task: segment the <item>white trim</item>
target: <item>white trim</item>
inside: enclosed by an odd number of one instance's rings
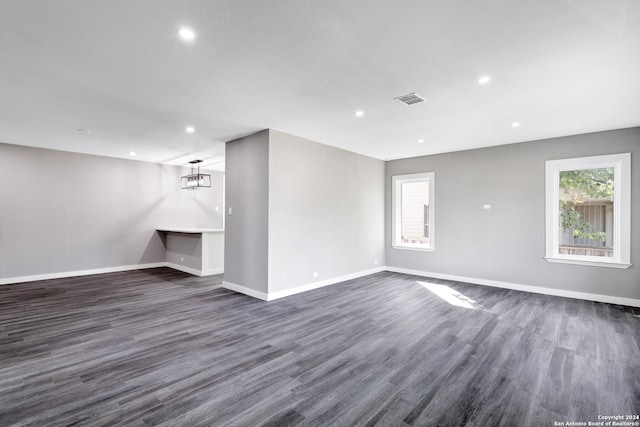
[[[138,270],[153,268],[166,267],[181,271],[198,276],[206,276],[224,273],[224,268],[213,269],[209,270],[207,274],[203,274],[200,270],[195,269],[168,262],[153,263],[110,267],[86,270],[82,270],[43,274],[5,278],[0,278],[0,285],[12,284],[54,279],[75,277],[98,274]]]
[[[392,246],[397,249],[433,252],[435,251],[435,172],[425,172],[419,173],[392,176]],[[403,245],[400,241],[399,231],[401,228],[401,200],[397,200],[401,192],[402,183],[423,182],[425,181],[429,183],[429,246],[417,246],[409,244]]]
[[[542,287],[491,280],[417,270],[386,266],[363,271],[308,284],[269,294],[224,281],[221,287],[266,301],[269,301],[334,284],[384,271],[463,282],[527,292],[578,299],[622,305],[640,307],[640,299],[627,298]],[[0,278],[0,285],[12,284],[71,277],[154,268],[163,267],[170,267],[181,271],[190,272],[176,268],[174,264],[166,262],[153,263],[64,272],[5,278]],[[188,267],[177,266],[183,268]]]
[[[168,233],[187,234],[196,234],[217,233],[223,233],[225,229],[205,228],[197,228],[199,227],[185,228],[157,227],[155,231]]]
[[[222,285],[224,288],[266,301],[271,301],[296,294],[327,286],[344,282],[353,279],[381,272],[385,270],[385,267],[378,267],[371,269],[362,271],[311,283],[294,287],[284,290],[270,293],[266,293],[232,283],[224,281]]]
[[[163,265],[183,272],[184,272],[198,276],[203,277],[218,274],[224,273],[224,268],[209,269],[207,272],[189,267],[184,266],[170,262],[167,262]]]
[[[154,263],[133,265],[112,267],[84,270],[61,272],[24,276],[20,276],[8,278],[0,278],[0,285],[19,283],[47,280],[53,279],[74,277],[98,274],[136,270],[162,267],[167,266],[167,262],[160,262]]]
[[[171,262],[167,262],[166,261],[165,266],[176,270],[188,273],[194,275],[203,277],[204,275],[201,270],[177,264]]]
[[[264,301],[268,301],[268,294],[263,292],[262,292],[226,281],[222,281],[222,287],[227,289],[247,295],[256,298],[260,299]]]
[[[550,262],[617,268],[627,268],[631,266],[630,257],[631,215],[630,217],[631,199],[631,153],[621,153],[617,154],[567,159],[551,160],[545,162],[545,259]],[[600,257],[558,254],[560,229],[559,210],[559,175],[561,171],[567,171],[604,168],[607,167],[614,167],[614,203],[613,258]]]
[[[385,270],[385,267],[379,267],[337,277],[294,287],[284,290],[267,294],[267,300],[269,301],[316,289],[327,286],[340,283],[357,278],[381,272]]]
[[[392,245],[392,248],[395,249],[401,250],[418,251],[429,252],[433,252],[436,250],[432,247],[420,247],[404,246],[400,246]]]
[[[597,257],[584,257],[584,258],[576,256],[572,257],[567,256],[567,257],[560,256],[556,257],[544,257],[545,260],[549,262],[556,263],[571,264],[584,265],[602,267],[622,269],[626,269],[632,266],[632,264],[620,263],[607,262],[603,262],[599,260],[591,260],[594,258],[599,258]]]
[[[385,269],[387,271],[413,275],[468,283],[495,287],[520,291],[570,298],[636,307],[640,307],[640,299],[636,299],[581,292],[527,285],[484,279],[438,273],[386,266]]]

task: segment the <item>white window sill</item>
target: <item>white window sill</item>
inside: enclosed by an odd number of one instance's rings
[[[418,251],[429,252],[433,252],[436,250],[432,247],[419,246],[401,245],[403,246],[397,245],[393,245],[391,246],[395,249],[405,250]]]
[[[617,262],[609,261],[599,261],[583,259],[572,258],[556,257],[543,257],[548,262],[557,263],[561,263],[602,267],[622,269],[630,268],[632,264],[626,263]]]

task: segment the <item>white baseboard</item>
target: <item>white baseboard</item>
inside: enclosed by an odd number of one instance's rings
[[[199,276],[203,276],[202,271],[200,270],[185,266],[169,262],[164,263],[165,266],[176,270],[188,273],[194,275]]]
[[[229,282],[223,281],[222,287],[231,290],[266,301],[270,301],[319,288],[335,284],[341,283],[345,281],[377,273],[385,270],[384,266],[362,271],[329,279],[302,285],[276,292],[272,292],[266,293],[262,292]]]
[[[329,279],[295,287],[272,293],[265,293],[228,282],[223,282],[223,287],[241,293],[266,301],[270,301],[288,296],[380,272],[387,271],[426,277],[463,282],[481,285],[548,295],[637,307],[640,307],[640,300],[636,299],[542,287],[499,281],[409,269],[386,266],[358,272]],[[167,262],[152,263],[83,270],[52,273],[6,278],[0,278],[0,285],[73,277],[98,274],[127,271],[152,268],[167,267],[199,276],[203,276],[202,271]],[[208,275],[224,273],[224,269],[209,270]]]
[[[166,262],[164,265],[173,269],[191,274],[202,277],[211,275],[220,274],[224,272],[224,268],[212,269],[208,270],[205,274],[202,270],[195,269],[190,267],[184,266],[170,262]]]
[[[378,268],[371,269],[336,277],[320,281],[298,286],[281,291],[268,293],[268,297],[267,300],[270,301],[281,298],[319,288],[343,282],[349,280],[373,274],[386,270],[384,267],[376,267]]]
[[[18,283],[64,278],[107,273],[127,271],[161,267],[167,266],[165,262],[160,262],[158,263],[153,263],[122,266],[83,270],[52,273],[6,278],[0,278],[0,285]]]
[[[446,280],[456,281],[520,291],[585,300],[637,307],[640,307],[640,300],[636,299],[573,291],[520,284],[484,279],[438,273],[387,266],[383,269],[387,271]]]
[[[84,270],[80,270],[63,272],[51,273],[5,278],[0,278],[0,285],[29,282],[54,279],[65,278],[89,275],[145,269],[163,267],[168,267],[198,276],[205,276],[224,273],[224,268],[214,269],[209,270],[205,275],[199,270],[168,262],[158,262],[152,263],[112,267]]]
[[[237,292],[256,298],[266,301],[268,301],[268,294],[249,288],[229,282],[223,281],[222,283],[222,287]]]

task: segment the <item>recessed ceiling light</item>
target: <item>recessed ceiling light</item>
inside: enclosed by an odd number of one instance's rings
[[[130,151],[129,154],[131,156],[136,156],[136,152]]]
[[[361,117],[364,116],[364,112],[360,110],[359,110],[355,112],[355,116],[357,117]]]
[[[193,133],[195,132],[195,128],[191,126],[187,126],[185,130],[188,133]]]
[[[487,76],[484,76],[478,79],[478,84],[484,85],[490,82],[491,78]]]
[[[192,29],[185,27],[183,27],[179,29],[178,33],[181,38],[186,41],[193,41],[195,38],[195,33]]]
[[[424,139],[419,139],[417,142],[421,144],[424,143]]]
[[[513,122],[511,126],[515,128],[515,127],[519,127],[520,125],[520,123],[518,122]]]

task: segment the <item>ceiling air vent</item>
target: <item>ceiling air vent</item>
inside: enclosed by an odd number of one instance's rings
[[[425,101],[426,99],[422,97],[418,94],[414,92],[409,94],[394,98],[396,100],[408,106],[409,106]]]

